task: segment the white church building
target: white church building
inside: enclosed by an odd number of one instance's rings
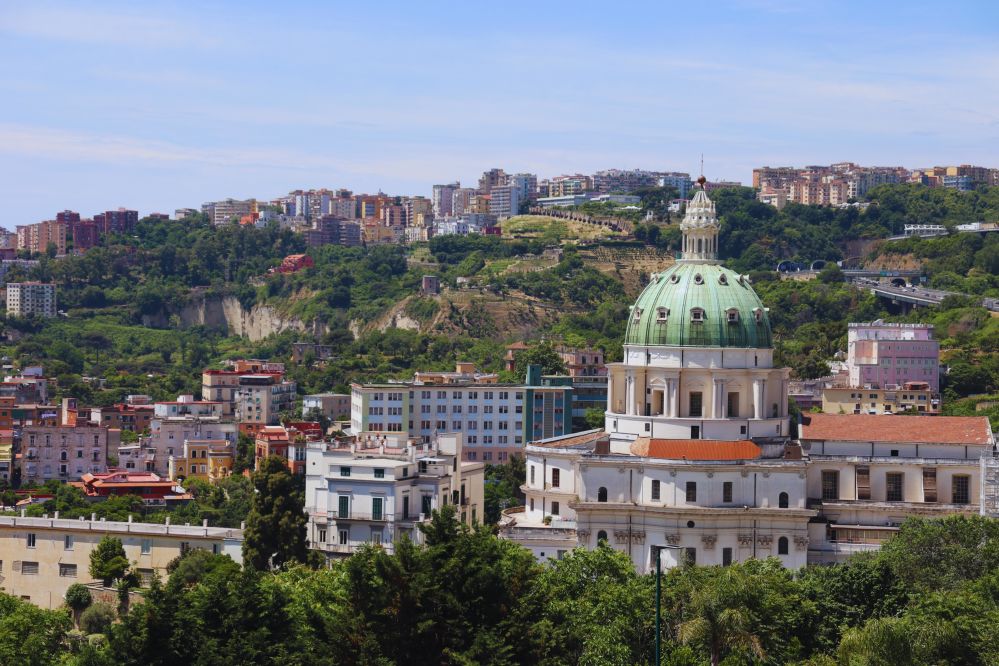
[[[668,546],[661,556],[665,567],[687,561],[702,565],[722,565],[775,555],[787,568],[799,568],[812,561],[835,562],[855,551],[877,548],[905,516],[979,511],[987,488],[977,470],[984,454],[994,460],[994,439],[986,417],[960,419],[966,427],[933,428],[938,440],[922,448],[934,456],[928,463],[916,440],[908,446],[864,440],[864,429],[897,441],[896,427],[860,427],[847,438],[848,422],[825,428],[838,439],[825,442],[814,427],[804,447],[792,438],[788,410],[789,368],[774,368],[771,330],[767,311],[746,277],[721,266],[717,258],[719,225],[714,205],[703,189],[703,177],[682,221],[683,258],[663,272],[654,275],[631,309],[625,336],[623,362],[608,364],[608,404],[604,429],[532,442],[527,445],[526,505],[505,511],[499,534],[531,549],[539,559],[557,558],[576,547],[594,548],[601,540],[629,555],[639,572],[654,569],[656,546]],[[850,491],[848,479],[863,479],[852,471],[856,467],[895,475],[899,468],[909,469],[906,491],[879,496],[886,481],[879,477],[877,493]],[[939,470],[949,487],[959,487],[958,501],[938,508],[912,505],[937,502],[940,496],[913,485],[936,482],[923,468]],[[883,416],[897,426],[907,422],[903,437],[918,439],[924,417]],[[827,488],[836,469],[837,493]],[[890,506],[863,510],[863,502]],[[834,508],[833,520],[822,514]]]

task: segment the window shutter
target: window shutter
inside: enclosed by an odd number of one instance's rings
[[[868,466],[858,466],[856,470],[857,496],[857,500],[868,500],[871,498],[870,471]]]
[[[935,468],[923,468],[924,502],[937,502],[937,477]]]

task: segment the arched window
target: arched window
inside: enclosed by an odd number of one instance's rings
[[[642,314],[642,310],[643,309],[635,307],[633,313],[633,319],[636,323],[640,321]]]
[[[600,487],[598,490],[598,494],[597,501],[600,502],[607,502],[608,495],[606,487]]]
[[[727,276],[723,273],[721,274],[720,274],[718,279],[719,283],[723,285],[727,285]]]
[[[61,454],[61,458],[60,456],[61,461],[65,461],[68,459],[68,455],[66,451],[62,451]]]
[[[598,532],[597,539],[598,543],[603,542],[607,542],[608,538],[607,532],[602,530]]]
[[[786,555],[789,553],[788,538],[783,536],[778,539],[778,555]]]
[[[702,308],[696,307],[691,309],[691,321],[697,323],[703,322],[706,319],[705,312]]]
[[[789,508],[789,498],[788,493],[784,492],[780,492],[778,502],[779,508]]]
[[[761,308],[755,308],[753,311],[754,317],[757,324],[761,324],[763,320],[763,316],[764,312]]]

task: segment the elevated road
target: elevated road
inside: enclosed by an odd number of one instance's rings
[[[971,297],[966,294],[923,287],[901,287],[893,285],[886,285],[876,280],[864,278],[858,278],[853,281],[859,286],[868,289],[878,297],[889,299],[894,302],[923,307],[938,306],[947,296],[956,296]],[[999,298],[981,298],[982,306],[993,312],[999,312]]]

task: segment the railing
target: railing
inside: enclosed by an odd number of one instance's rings
[[[390,520],[390,516],[384,512],[380,513],[376,513],[352,511],[346,512],[332,511],[327,514],[328,520],[340,520],[338,521],[350,520],[380,522],[385,522]]]

